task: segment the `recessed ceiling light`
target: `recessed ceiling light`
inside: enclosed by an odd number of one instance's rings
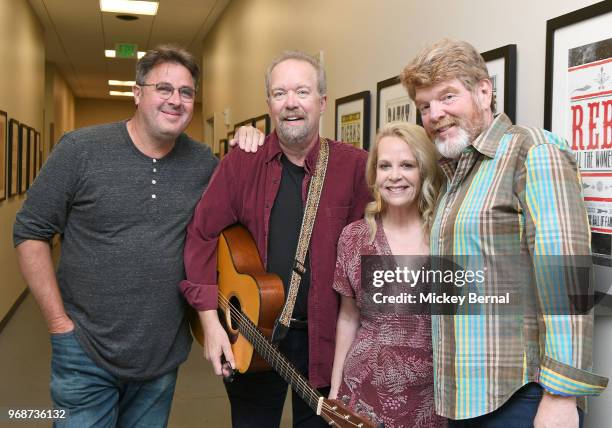
[[[105,50],[105,57],[111,58],[115,58],[116,57],[116,53],[115,50]],[[147,52],[142,51],[138,51],[137,55],[138,59],[142,58],[146,53]]]
[[[130,86],[130,87],[135,85],[135,81],[128,81],[112,80],[108,80],[108,84],[114,86]]]
[[[116,91],[112,90],[108,93],[112,96],[120,96],[133,97],[133,95],[134,95],[132,91]]]
[[[102,12],[127,13],[145,15],[157,15],[158,1],[124,0],[100,0],[100,8]]]

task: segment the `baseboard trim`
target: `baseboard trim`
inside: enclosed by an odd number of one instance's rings
[[[16,300],[12,306],[7,313],[0,322],[0,333],[2,332],[4,328],[8,323],[15,312],[23,301],[27,296],[29,292],[29,288],[26,288]]]

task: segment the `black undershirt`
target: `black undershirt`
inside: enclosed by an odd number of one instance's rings
[[[267,271],[278,274],[283,282],[286,297],[288,292],[304,210],[302,199],[302,183],[305,175],[304,168],[291,163],[283,154],[280,160],[283,166],[280,185],[270,216],[267,267]],[[307,254],[305,265],[307,270],[302,278],[293,312],[292,318],[307,320],[307,299],[310,282],[309,263],[309,255]]]

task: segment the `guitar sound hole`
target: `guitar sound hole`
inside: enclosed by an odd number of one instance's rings
[[[241,307],[240,302],[236,296],[232,296],[229,300],[230,305],[235,308],[236,308],[238,312],[241,312]],[[238,330],[238,321],[233,313],[231,316],[230,314],[230,325],[231,329],[235,331]]]

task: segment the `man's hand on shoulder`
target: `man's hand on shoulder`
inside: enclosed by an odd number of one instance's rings
[[[537,412],[534,422],[534,428],[578,428],[579,424],[579,420],[578,411],[576,405],[576,398],[572,397],[558,396],[544,393]]]
[[[256,128],[249,126],[242,126],[234,133],[234,138],[229,141],[230,146],[234,147],[234,146],[238,145],[240,149],[246,152],[257,152],[258,148],[264,144],[265,135]]]

